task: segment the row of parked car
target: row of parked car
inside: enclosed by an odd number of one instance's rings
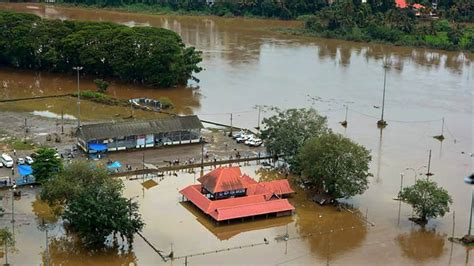
[[[2,167],[4,166],[8,168],[12,168],[14,166],[14,162],[12,158],[9,154],[5,153],[3,153],[0,157],[0,167]],[[24,157],[17,158],[17,162],[16,160],[17,165],[27,164],[30,165],[34,162],[33,158],[30,156],[26,156],[26,157],[22,158]]]
[[[236,140],[237,143],[243,143],[246,145],[253,147],[258,147],[262,145],[263,143],[262,139],[261,139],[257,137],[253,134],[249,132],[245,131],[241,131],[231,136]]]

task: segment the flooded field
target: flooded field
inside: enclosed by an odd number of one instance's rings
[[[181,173],[176,177],[167,177],[155,187],[143,189],[139,181],[126,181],[126,196],[139,199],[146,224],[144,234],[150,242],[167,253],[172,248],[177,257],[208,251],[255,244],[255,246],[202,256],[188,257],[188,263],[201,265],[226,263],[286,265],[305,264],[378,264],[470,265],[474,259],[468,249],[447,240],[452,234],[455,217],[454,236],[466,235],[470,202],[470,189],[463,181],[464,176],[473,171],[473,144],[473,120],[472,107],[474,92],[472,54],[297,37],[278,34],[268,28],[297,26],[296,22],[198,17],[157,16],[31,5],[0,4],[0,8],[29,12],[50,18],[112,21],[129,25],[145,25],[169,28],[179,33],[185,42],[203,51],[203,72],[198,75],[201,89],[177,88],[159,90],[132,85],[112,83],[109,92],[119,98],[168,96],[177,105],[176,112],[198,114],[201,118],[227,123],[232,112],[235,126],[257,127],[257,105],[285,108],[312,106],[327,116],[334,131],[344,134],[369,148],[373,157],[371,168],[373,175],[368,190],[362,195],[347,201],[359,210],[354,214],[317,206],[301,191],[290,200],[297,207],[295,216],[216,227],[191,206],[182,202],[178,190],[194,181],[194,175]],[[425,230],[407,220],[412,214],[411,207],[393,200],[400,189],[400,171],[405,173],[404,186],[413,184],[415,175],[425,172],[430,148],[433,153],[431,169],[437,182],[448,190],[454,201],[450,212],[443,218],[431,221]],[[0,99],[58,94],[77,90],[75,75],[57,75],[0,68]],[[14,202],[19,221],[14,223],[17,251],[7,257],[16,264],[39,264],[42,259],[44,234],[37,227],[42,214],[34,208],[35,190],[28,190],[22,199]],[[138,236],[132,252],[88,254],[58,241],[50,245],[51,260],[74,265],[92,264],[111,265],[135,263],[145,265],[166,263]],[[71,98],[65,101],[57,99],[0,104],[0,110],[31,112],[65,113],[71,116],[76,116],[75,100]],[[124,116],[130,110],[88,103],[83,103],[84,119],[91,121]],[[392,66],[387,75],[387,96],[385,117],[389,125],[382,132],[375,126],[380,114],[383,78],[383,57],[391,58]],[[243,167],[244,172],[256,177],[273,175],[259,171],[259,165]],[[344,120],[344,104],[349,104],[348,126],[345,130],[337,122]],[[81,89],[94,88],[93,77],[84,77],[81,81]],[[444,142],[437,141],[431,137],[440,134],[443,116],[445,120]],[[2,226],[12,226],[11,217],[5,215],[1,220]],[[274,238],[285,234],[287,229],[289,234],[289,241],[278,241]],[[64,233],[59,225],[50,234],[60,236]],[[7,210],[11,204],[8,197],[3,198]],[[269,108],[263,108],[262,116],[270,115]],[[151,117],[155,115],[144,112],[137,117]],[[181,258],[171,264],[185,264]],[[360,218],[366,216],[374,227]],[[265,237],[269,245],[262,244]]]

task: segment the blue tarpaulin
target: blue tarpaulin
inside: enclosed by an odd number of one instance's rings
[[[91,143],[93,144],[88,144],[90,150],[93,150],[99,152],[108,150],[107,149],[107,145],[103,144],[97,144]]]
[[[27,165],[19,165],[18,167],[18,171],[21,177],[22,176],[26,176],[31,175],[33,171],[32,170],[31,166]]]
[[[121,163],[118,161],[116,161],[112,163],[108,165],[107,164],[107,169],[111,170],[114,169],[122,167]]]

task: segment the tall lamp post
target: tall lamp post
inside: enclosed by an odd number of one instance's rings
[[[76,70],[77,74],[77,98],[78,120],[78,129],[79,129],[81,125],[80,114],[80,71],[84,68],[81,66],[80,66],[73,67],[73,70]]]
[[[474,193],[471,188],[472,195],[471,196],[471,208],[470,212],[469,221],[468,236],[471,236],[472,220],[473,209],[474,203]],[[465,183],[466,183],[472,186],[473,184],[474,186],[474,173],[464,179]]]

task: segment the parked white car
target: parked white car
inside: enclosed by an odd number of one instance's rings
[[[1,167],[2,169],[3,165],[0,161],[0,169]]]
[[[26,156],[25,159],[26,163],[30,165],[35,161],[29,156]]]
[[[18,158],[17,159],[17,165],[21,165],[26,163],[24,158],[20,157]]]
[[[263,141],[261,139],[257,138],[252,138],[248,140],[244,143],[247,145],[253,147],[257,147],[262,145],[263,143]]]
[[[4,153],[0,156],[0,160],[2,164],[6,167],[11,168],[13,167],[13,164],[14,162],[11,156],[5,153]]]
[[[240,136],[242,137],[239,137],[236,139],[237,143],[243,143],[247,140],[253,137],[253,135],[251,134],[244,134],[242,135]]]

